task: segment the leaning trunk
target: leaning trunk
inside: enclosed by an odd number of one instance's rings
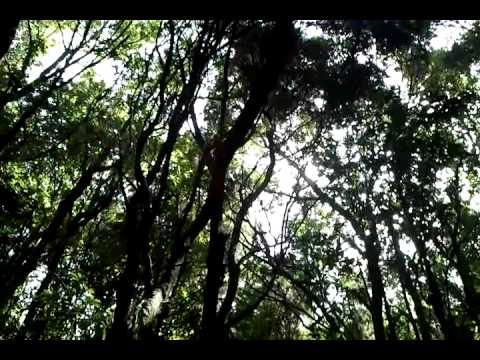
[[[19,19],[10,19],[12,20],[3,19],[1,23],[0,30],[1,35],[0,44],[0,60],[5,56],[9,49],[15,37],[16,31],[19,24]]]

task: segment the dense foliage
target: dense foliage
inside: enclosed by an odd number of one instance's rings
[[[471,22],[452,46],[432,47],[436,31],[456,24],[451,21],[199,21],[11,21],[1,31],[0,72],[0,339],[377,339],[478,339],[480,335],[480,161],[479,79],[475,71],[480,60],[480,22]]]

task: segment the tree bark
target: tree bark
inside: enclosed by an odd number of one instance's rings
[[[377,245],[373,236],[368,236],[365,240],[365,252],[367,261],[368,277],[371,285],[372,293],[370,305],[370,312],[371,312],[374,329],[375,337],[376,340],[385,340],[385,329],[383,321],[383,304],[382,300],[384,297],[384,290],[382,277],[380,268],[378,263],[379,257]]]
[[[275,157],[273,139],[270,133],[268,136],[270,162],[265,175],[260,185],[251,193],[243,201],[235,220],[231,236],[230,247],[228,250],[228,272],[229,276],[226,294],[219,311],[218,316],[220,324],[225,324],[226,330],[225,328],[224,333],[228,333],[229,331],[226,321],[229,314],[230,314],[237,290],[240,276],[240,263],[237,263],[235,259],[235,253],[241,234],[241,227],[250,207],[270,182],[275,165]]]
[[[456,339],[458,333],[455,325],[452,319],[446,315],[444,300],[435,276],[431,268],[431,264],[428,258],[427,250],[423,241],[419,239],[414,229],[414,223],[408,211],[408,205],[406,200],[402,193],[400,185],[400,179],[401,177],[398,171],[394,171],[396,186],[396,192],[400,199],[400,203],[403,211],[405,221],[404,222],[406,230],[409,235],[412,239],[416,249],[419,255],[421,264],[425,272],[429,294],[429,299],[432,305],[435,314],[440,324],[443,335],[448,339]]]
[[[5,56],[9,49],[15,37],[16,31],[19,24],[20,20],[16,19],[8,19],[4,18],[0,23],[0,31],[1,35],[0,44],[0,60]]]
[[[8,274],[4,274],[2,279],[3,283],[0,292],[0,308],[4,307],[14,294],[17,288],[24,283],[29,274],[35,269],[44,253],[50,249],[47,248],[54,245],[59,232],[63,225],[65,220],[71,213],[76,200],[82,195],[91,182],[94,174],[97,170],[97,164],[92,164],[81,176],[75,185],[61,202],[58,206],[51,222],[47,228],[43,231],[39,242],[30,249],[26,249],[26,253],[22,254],[15,258],[18,260],[10,266],[14,271]]]
[[[221,140],[215,148],[215,162],[210,185],[209,196],[212,202],[211,225],[211,233],[208,251],[207,264],[207,280],[205,292],[200,337],[206,339],[218,338],[224,333],[223,324],[219,323],[217,313],[218,296],[225,270],[223,266],[223,261],[225,254],[225,237],[220,235],[218,228],[221,222],[224,197],[225,177],[230,163],[236,151],[245,144],[257,118],[262,108],[267,103],[269,94],[274,90],[278,83],[281,75],[291,60],[296,48],[296,34],[291,21],[278,21],[272,32],[272,42],[285,44],[281,47],[270,46],[268,50],[264,48],[266,61],[252,85],[248,99],[241,113],[223,141]]]
[[[387,217],[387,225],[393,244],[395,252],[395,260],[397,267],[401,284],[403,288],[405,288],[411,297],[413,301],[415,312],[417,316],[422,340],[431,340],[431,330],[425,315],[425,310],[421,302],[421,299],[413,283],[413,281],[406,266],[404,256],[400,249],[398,235],[393,226],[392,220],[390,214]],[[407,302],[406,306],[408,306]]]
[[[73,237],[77,234],[79,229],[84,226],[106,208],[108,207],[112,200],[116,190],[115,181],[109,192],[92,201],[87,210],[76,215],[66,226],[65,232],[59,238],[56,245],[52,249],[47,260],[47,274],[41,283],[40,287],[37,291],[30,305],[23,324],[18,333],[15,339],[22,340],[24,339],[37,340],[42,336],[46,322],[39,322],[37,318],[41,302],[40,298],[43,292],[48,289],[55,277],[57,269],[67,248],[70,244]]]
[[[127,241],[127,263],[118,283],[116,305],[113,322],[108,336],[108,340],[124,340],[133,338],[133,327],[130,323],[136,284],[138,280],[142,258],[148,257],[149,247],[148,238],[155,217],[161,205],[162,197],[166,190],[169,168],[169,160],[181,128],[189,115],[196,88],[200,85],[202,74],[212,54],[208,53],[205,47],[211,46],[214,51],[218,43],[206,44],[207,24],[205,22],[200,38],[195,47],[192,57],[192,67],[188,81],[184,86],[174,109],[170,115],[168,121],[169,125],[167,138],[162,145],[156,160],[145,178],[140,167],[141,157],[147,139],[153,130],[151,126],[142,132],[137,143],[135,162],[135,175],[139,184],[139,188],[132,198],[125,218],[125,234]],[[161,168],[160,188],[155,196],[151,195],[150,187]],[[144,296],[150,297],[153,289],[149,289]],[[171,45],[170,51],[174,50]],[[166,79],[160,82],[165,83]],[[164,79],[165,74],[161,74]]]

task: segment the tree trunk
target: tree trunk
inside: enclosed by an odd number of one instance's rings
[[[141,258],[143,247],[148,246],[147,242],[152,222],[152,215],[149,210],[150,204],[147,193],[137,192],[132,198],[128,206],[124,231],[124,235],[127,240],[127,261],[126,266],[119,280],[116,296],[116,304],[112,326],[108,335],[108,340],[128,340],[133,338],[133,327],[131,323],[132,307],[136,290],[136,284],[139,277]]]
[[[5,56],[9,49],[15,37],[16,31],[20,21],[17,19],[10,19],[4,18],[0,23],[0,31],[1,35],[0,44],[0,60]]]
[[[375,338],[377,340],[386,340],[385,333],[385,329],[383,321],[383,304],[382,300],[384,296],[384,290],[381,272],[378,261],[379,261],[378,249],[372,236],[368,236],[365,242],[365,252],[367,260],[368,278],[371,284],[372,292],[370,307],[369,308],[372,316]]]
[[[400,249],[398,235],[393,226],[390,214],[387,218],[388,229],[392,240],[395,252],[395,259],[402,287],[406,289],[413,300],[415,312],[417,316],[421,334],[423,340],[431,340],[431,330],[425,315],[425,310],[421,302],[421,299],[414,285],[409,272],[406,266],[404,256]]]
[[[428,259],[427,250],[423,241],[419,239],[413,228],[413,222],[411,217],[408,212],[408,206],[405,198],[402,194],[399,186],[397,175],[397,190],[405,219],[404,221],[407,232],[412,239],[420,258],[420,262],[425,272],[429,294],[429,300],[432,305],[435,314],[440,324],[443,335],[448,339],[455,339],[458,333],[455,325],[452,319],[447,316],[445,309],[446,309],[442,295],[435,276],[431,268],[431,265]]]
[[[296,34],[291,21],[279,21],[272,32],[272,43],[284,43],[283,47],[270,46],[273,44],[265,44],[265,64],[252,84],[250,94],[244,108],[224,140],[220,140],[215,147],[215,159],[209,191],[209,197],[212,201],[211,214],[211,232],[207,260],[207,282],[204,297],[204,305],[202,319],[201,338],[217,338],[225,334],[224,324],[220,323],[217,314],[218,294],[223,282],[224,272],[223,261],[225,254],[225,237],[220,234],[218,228],[221,224],[226,172],[236,151],[245,144],[257,118],[262,108],[267,103],[269,94],[275,89],[283,72],[295,53],[296,47]]]
[[[14,294],[17,288],[23,284],[31,272],[37,267],[41,257],[49,247],[54,245],[59,232],[64,223],[65,219],[71,214],[75,201],[82,195],[91,182],[96,169],[96,164],[94,164],[84,172],[75,185],[60,203],[50,224],[43,232],[40,240],[38,244],[32,248],[27,250],[25,254],[19,254],[18,261],[11,266],[13,271],[3,277],[3,283],[0,292],[0,308],[4,307]],[[50,251],[54,250],[52,247]]]
[[[226,169],[224,164],[219,164],[215,169],[212,175],[211,188],[210,190],[216,194],[213,199],[215,205],[212,211],[212,217],[210,223],[210,238],[207,259],[207,271],[206,285],[204,295],[204,303],[200,338],[210,339],[208,338],[216,339],[221,338],[224,333],[223,325],[218,321],[217,314],[217,308],[219,291],[222,285],[225,271],[223,262],[228,235],[222,233],[220,229],[222,217],[223,205],[225,194],[225,179]]]
[[[26,338],[33,340],[38,340],[43,334],[46,322],[39,322],[37,318],[41,301],[40,298],[43,292],[48,289],[54,278],[58,267],[70,242],[78,232],[81,227],[85,225],[107,207],[111,202],[115,192],[115,185],[111,189],[107,194],[103,195],[91,202],[89,208],[85,211],[76,215],[66,226],[64,234],[60,236],[48,257],[47,262],[47,274],[33,298],[23,324],[18,333],[15,339],[22,340]]]
[[[167,181],[169,170],[169,160],[181,128],[187,119],[196,90],[200,84],[202,74],[209,60],[210,55],[200,50],[209,44],[205,44],[205,29],[203,36],[196,45],[192,57],[192,67],[188,81],[184,86],[174,109],[170,115],[168,121],[169,125],[167,138],[162,145],[156,160],[145,178],[140,167],[141,158],[148,135],[153,131],[153,127],[142,132],[137,143],[135,162],[135,175],[139,184],[139,189],[132,197],[125,221],[125,234],[127,241],[127,263],[118,285],[116,306],[112,325],[107,339],[114,340],[132,339],[133,331],[131,321],[132,303],[139,274],[142,257],[148,256],[148,239],[154,219],[161,205],[163,195],[166,190]],[[149,187],[157,176],[161,168],[160,189],[152,200]],[[160,282],[160,286],[170,282],[174,265],[169,267]],[[153,289],[148,289],[144,296],[151,297]],[[148,329],[142,329],[141,333],[148,333]],[[177,249],[175,239],[173,251]],[[174,263],[178,257],[174,257]]]

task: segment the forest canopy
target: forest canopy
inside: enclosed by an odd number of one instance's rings
[[[480,21],[341,20],[289,21],[232,20],[38,21],[5,21],[0,30],[0,340],[80,339],[85,340],[255,339],[382,340],[480,339],[480,80]],[[438,46],[446,33],[456,38]]]

